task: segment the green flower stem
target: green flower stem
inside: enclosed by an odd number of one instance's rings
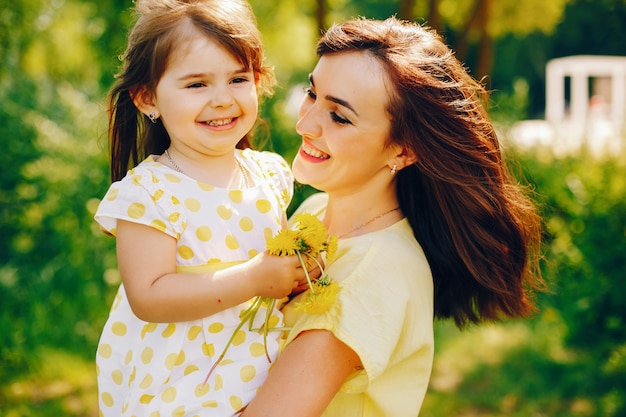
[[[236,335],[243,325],[256,315],[256,313],[261,304],[260,299],[262,297],[256,297],[251,306],[244,311],[242,315],[242,319],[238,326],[236,327],[222,352],[209,371],[203,383],[203,387],[205,385],[216,368],[223,359],[228,349],[232,343]]]
[[[297,254],[304,271],[306,279],[307,279],[308,285],[311,291],[314,292],[312,282],[307,269],[306,262],[303,260],[301,251],[296,251],[296,255]]]
[[[267,349],[267,337],[269,330],[269,321],[276,302],[276,299],[271,299],[266,309],[266,315],[264,324],[263,328],[263,332],[264,348],[267,360],[270,364],[272,362]]]
[[[304,254],[314,261],[319,268],[321,272],[321,278],[316,281],[322,284],[328,284],[325,280],[324,269],[323,267],[316,257],[305,251]],[[297,251],[300,261],[303,266],[305,273],[311,292],[316,293],[312,285],[312,280],[311,280],[306,267],[306,263],[305,263],[300,255],[300,251]]]

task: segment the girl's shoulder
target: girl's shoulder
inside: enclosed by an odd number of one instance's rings
[[[275,152],[265,151],[259,151],[248,148],[240,151],[242,158],[255,164],[264,171],[271,170],[290,171],[289,165],[283,157]]]

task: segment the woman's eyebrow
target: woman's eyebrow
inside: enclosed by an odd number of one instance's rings
[[[323,98],[330,101],[345,107],[351,111],[357,116],[359,116],[355,109],[346,101],[337,97],[331,96],[332,95],[327,95]],[[315,87],[314,79],[312,74],[309,74],[309,80],[311,85]]]

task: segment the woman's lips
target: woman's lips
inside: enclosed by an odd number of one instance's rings
[[[306,143],[303,143],[300,149],[300,154],[308,160],[315,161],[321,161],[329,159],[331,156],[311,146]]]

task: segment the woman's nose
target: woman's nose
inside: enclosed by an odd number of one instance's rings
[[[303,136],[318,137],[321,133],[320,124],[318,123],[317,118],[316,109],[314,103],[310,103],[308,98],[306,96],[301,103],[298,114],[298,120],[296,124],[296,131],[299,135]]]

